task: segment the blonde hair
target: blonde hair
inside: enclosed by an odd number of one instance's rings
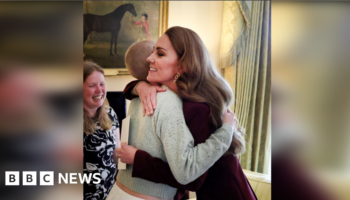
[[[97,109],[96,114],[96,119],[99,123],[102,129],[107,130],[111,129],[112,127],[113,122],[112,121],[108,115],[107,111],[109,107],[109,104],[107,98],[106,98],[102,106]],[[103,70],[100,66],[95,63],[90,61],[86,61],[83,66],[84,70],[83,75],[83,80],[84,84],[88,76],[90,76],[93,72],[97,71],[103,74],[105,74]],[[93,118],[88,116],[87,111],[84,110],[84,133],[88,135],[92,134],[96,131],[97,127],[95,122]]]
[[[184,99],[196,102],[203,102],[208,104],[213,125],[217,128],[221,127],[223,123],[222,121],[222,117],[227,108],[229,108],[233,101],[233,93],[227,81],[220,75],[211,59],[210,55],[208,52],[199,36],[193,31],[189,29],[177,26],[169,28],[165,33],[169,38],[179,58],[179,64],[181,67],[183,72],[180,77],[176,82],[179,96]],[[244,131],[240,128],[234,133],[232,142],[227,154],[239,154],[245,151]]]
[[[150,69],[150,65],[147,60],[147,56],[148,57],[152,54],[155,43],[154,41],[149,40],[145,40],[143,41],[137,42],[131,45],[128,49],[125,54],[125,63],[126,67],[132,76],[139,80],[147,81],[148,72]]]

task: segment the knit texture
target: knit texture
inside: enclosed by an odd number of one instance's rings
[[[226,123],[207,139],[205,143],[199,144],[194,148],[194,140],[186,125],[183,113],[181,99],[173,92],[167,88],[167,92],[158,93],[157,98],[157,107],[152,116],[147,116],[143,117],[143,107],[139,98],[134,98],[131,103],[129,109],[129,114],[131,118],[129,134],[129,144],[138,149],[144,150],[154,157],[157,157],[168,163],[174,176],[179,183],[186,184],[193,181],[206,171],[228,150],[232,140],[233,128]],[[136,192],[143,194],[157,197],[163,199],[169,199],[174,197],[177,189],[164,184],[159,184],[142,179],[132,177],[132,165],[127,165],[127,169],[118,171],[117,181]]]

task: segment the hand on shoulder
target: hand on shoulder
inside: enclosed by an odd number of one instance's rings
[[[157,104],[157,92],[164,92],[167,90],[164,88],[160,87],[160,85],[156,84],[150,84],[144,81],[140,81],[135,87],[135,89],[137,92],[140,98],[143,105],[143,113],[144,117],[146,115],[144,114],[151,115],[153,114]]]

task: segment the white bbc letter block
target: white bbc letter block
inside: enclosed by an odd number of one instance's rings
[[[78,173],[70,173],[69,178],[70,176],[70,181],[69,179],[71,185],[72,184],[77,184],[77,180],[76,182],[77,176],[76,178],[77,174]]]
[[[22,184],[25,186],[33,186],[37,185],[37,175],[36,171],[23,171],[22,174]]]
[[[41,171],[40,174],[40,185],[45,186],[53,186],[54,184],[54,172],[52,171]]]
[[[19,186],[19,180],[20,176],[19,175],[19,171],[6,171],[5,174],[6,179],[5,181],[5,185],[12,186]]]

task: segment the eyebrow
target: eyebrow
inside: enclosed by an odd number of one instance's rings
[[[161,47],[158,47],[155,49],[159,50],[163,50],[168,51],[166,49]],[[153,48],[154,48],[154,47],[153,46]]]

